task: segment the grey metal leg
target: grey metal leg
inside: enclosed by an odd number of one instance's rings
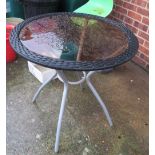
[[[62,122],[64,111],[66,103],[67,96],[68,92],[68,86],[69,84],[73,85],[77,85],[82,83],[86,80],[87,83],[92,92],[98,101],[102,108],[105,114],[107,119],[110,126],[114,125],[113,124],[108,111],[104,103],[94,87],[90,81],[90,76],[95,73],[97,72],[93,71],[92,71],[87,74],[86,72],[82,72],[83,74],[83,75],[79,81],[68,81],[63,72],[64,71],[58,70],[57,69],[57,73],[51,77],[51,78],[41,85],[36,93],[33,98],[33,102],[35,101],[40,92],[46,84],[47,84],[53,79],[57,76],[60,81],[64,83],[64,89],[61,104],[59,115],[57,126],[56,136],[55,149],[56,154],[59,150],[60,134]],[[79,78],[81,77],[78,74]]]
[[[64,85],[64,89],[62,98],[60,111],[59,116],[57,127],[56,135],[55,150],[56,154],[58,152],[59,148],[60,134],[62,122],[63,115],[66,102],[66,100],[68,92],[68,82],[65,76],[62,71],[57,71],[58,75],[60,76],[63,81]]]
[[[113,124],[111,118],[107,109],[104,103],[99,95],[94,87],[90,81],[90,76],[95,73],[97,72],[94,71],[92,71],[87,74],[86,81],[90,89],[98,101],[104,112],[106,116],[108,122],[111,127]]]
[[[79,72],[76,71],[76,75],[79,81],[81,78],[81,77],[79,73]],[[80,86],[83,91],[84,88],[83,83],[80,83]]]
[[[35,103],[36,99],[40,93],[43,88],[52,80],[55,78],[57,74],[56,73],[44,83],[41,85],[35,94],[32,100],[33,103]]]

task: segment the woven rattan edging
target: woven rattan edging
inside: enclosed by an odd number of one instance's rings
[[[122,64],[128,61],[134,57],[138,50],[139,44],[137,39],[135,35],[126,27],[123,24],[119,22],[114,21],[110,19],[92,15],[75,13],[64,12],[62,13],[53,13],[45,14],[33,17],[26,20],[16,26],[12,31],[10,37],[10,41],[11,45],[16,52],[23,57],[28,60],[37,64],[50,68],[61,70],[65,70],[84,71],[103,70],[110,68],[112,68]],[[104,60],[92,61],[70,61],[66,60],[54,59],[44,56],[38,54],[30,51],[22,44],[19,38],[19,34],[22,28],[29,23],[34,20],[45,17],[52,16],[54,15],[64,15],[80,17],[87,17],[98,20],[103,21],[117,28],[123,32],[126,36],[128,40],[128,47],[125,52],[118,56]]]

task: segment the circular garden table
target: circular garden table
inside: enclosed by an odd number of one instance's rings
[[[90,80],[90,76],[98,71],[109,69],[120,65],[130,60],[136,53],[138,49],[138,41],[134,34],[127,28],[121,23],[109,19],[91,15],[86,14],[72,13],[51,13],[33,17],[26,20],[15,27],[12,32],[10,37],[10,41],[11,45],[17,53],[26,59],[32,62],[49,68],[56,69],[56,74],[51,76],[51,78],[42,84],[34,96],[33,101],[34,102],[43,87],[53,79],[57,76],[60,81],[64,83],[64,88],[61,105],[58,122],[56,136],[55,148],[55,152],[58,152],[60,136],[61,124],[65,106],[68,89],[68,85],[71,84],[73,85],[80,84],[85,81],[87,82],[88,86],[97,99],[103,110],[110,126],[112,126],[112,121],[108,111],[104,103],[101,98],[92,84]],[[74,82],[68,81],[63,71],[65,70],[74,71],[82,71],[83,75],[79,81]]]

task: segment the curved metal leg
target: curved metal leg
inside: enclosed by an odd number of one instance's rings
[[[79,72],[76,71],[76,75],[79,80],[81,79],[81,77],[79,73]],[[80,83],[81,90],[85,89],[84,88],[83,83]]]
[[[57,71],[58,75],[60,76],[63,81],[64,85],[64,89],[62,98],[60,111],[59,116],[57,127],[56,135],[55,150],[56,154],[58,152],[59,148],[60,134],[62,122],[63,115],[66,102],[66,100],[68,92],[68,81],[67,81],[65,76],[64,75],[62,71]]]
[[[49,82],[55,78],[57,74],[56,73],[44,83],[41,85],[35,94],[32,100],[33,104],[34,103],[36,102],[36,98],[37,98],[41,91]]]
[[[86,79],[86,81],[90,89],[98,101],[104,112],[106,116],[108,122],[111,127],[113,124],[111,118],[107,109],[104,103],[99,95],[94,87],[90,81],[90,76],[96,72],[94,71],[92,71],[88,73]]]
[[[62,82],[64,83],[64,88],[61,104],[59,116],[57,126],[56,136],[55,149],[56,154],[59,150],[60,134],[62,124],[62,120],[66,103],[67,96],[68,92],[68,86],[69,84],[74,85],[80,84],[84,82],[86,80],[87,83],[92,92],[98,101],[102,108],[105,114],[109,124],[111,127],[113,124],[111,118],[107,109],[104,103],[94,87],[90,81],[90,76],[94,73],[96,72],[94,71],[89,72],[86,76],[86,72],[83,72],[83,78],[82,76],[81,80],[73,82],[67,80],[63,72],[64,71],[57,70],[57,73],[54,75],[48,80],[40,86],[33,98],[33,102],[35,102],[37,97],[42,89],[43,89],[45,85],[46,85],[58,75],[58,79]]]

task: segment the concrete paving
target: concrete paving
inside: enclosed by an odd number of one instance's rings
[[[84,84],[85,89],[82,92],[80,86],[70,86],[67,106],[65,111],[61,133],[60,148],[59,155],[148,155],[148,145],[149,141],[148,134],[149,130],[148,117],[148,83],[149,79],[147,73],[136,65],[130,62],[116,68],[113,72],[105,73],[98,73],[91,78],[96,88],[105,102],[113,120],[114,126],[110,128],[100,107],[96,100],[86,85]],[[7,64],[7,126],[7,155],[54,155],[55,134],[58,116],[63,88],[63,84],[56,79],[45,87],[38,98],[36,105],[31,103],[31,100],[40,83],[28,70],[27,63],[25,60],[19,57],[13,64]],[[72,73],[67,73],[67,76],[73,77]]]

